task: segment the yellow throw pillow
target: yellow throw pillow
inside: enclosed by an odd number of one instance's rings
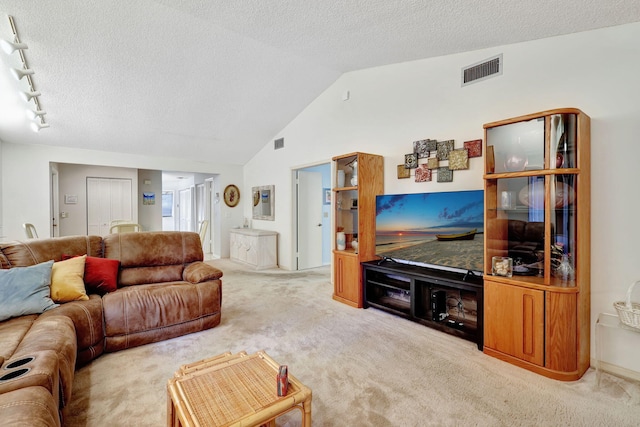
[[[51,300],[61,303],[79,300],[86,300],[90,299],[87,295],[83,279],[85,266],[86,255],[73,258],[63,261],[55,262],[52,267],[51,284]]]

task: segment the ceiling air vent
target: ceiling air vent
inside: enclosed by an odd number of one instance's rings
[[[275,150],[279,149],[284,148],[284,138],[280,138],[275,140],[274,141],[274,150]]]
[[[464,86],[491,78],[502,74],[503,64],[503,55],[499,53],[499,55],[475,64],[462,68],[462,86]]]

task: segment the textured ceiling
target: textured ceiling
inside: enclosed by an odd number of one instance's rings
[[[24,111],[26,103],[17,97],[17,91],[27,89],[25,81],[15,82],[7,68],[20,66],[18,54],[7,55],[0,50],[0,141],[52,145],[228,163],[244,164],[311,102],[344,72],[640,21],[639,0],[540,0],[534,3],[523,0],[412,0],[281,0],[208,1],[182,0],[0,0],[0,38],[12,39],[7,15],[13,15],[21,40],[30,47],[24,52],[30,67],[35,70],[34,84],[42,93],[40,100],[51,127],[38,133],[31,132]]]

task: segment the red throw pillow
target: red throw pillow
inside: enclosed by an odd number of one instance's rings
[[[88,294],[95,293],[101,295],[117,290],[117,280],[120,262],[118,260],[105,258],[87,256],[85,263],[84,280],[85,286]],[[71,258],[74,256],[63,255],[63,259]]]

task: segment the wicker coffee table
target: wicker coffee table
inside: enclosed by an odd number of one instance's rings
[[[242,352],[237,354],[225,353],[208,359],[182,366],[168,382],[168,426],[240,426],[275,425],[274,419],[296,408],[301,410],[303,427],[311,427],[311,390],[289,374],[289,386],[287,396],[277,397],[277,376],[279,364],[262,351],[252,355]]]

